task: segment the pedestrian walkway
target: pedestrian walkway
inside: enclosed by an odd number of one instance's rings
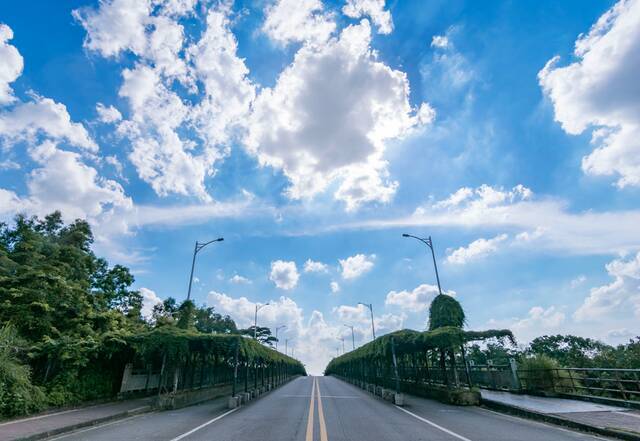
[[[66,431],[136,414],[151,410],[151,399],[146,398],[132,400],[113,402],[91,406],[62,410],[4,422],[0,422],[0,441],[6,441],[30,439],[39,439]]]
[[[512,407],[542,414],[554,416],[579,423],[593,426],[604,429],[610,429],[640,434],[640,411],[626,408],[600,404],[585,401],[570,399],[533,396],[524,394],[517,394],[499,391],[481,390],[482,399]]]

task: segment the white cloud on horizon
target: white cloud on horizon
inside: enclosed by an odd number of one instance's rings
[[[505,234],[501,234],[489,239],[480,238],[472,242],[466,247],[461,247],[454,250],[447,256],[446,262],[455,265],[463,265],[469,262],[483,258],[497,251],[500,245],[506,241],[509,235]]]
[[[327,264],[318,261],[314,261],[308,258],[304,265],[304,272],[307,273],[327,273],[329,272],[329,268]]]

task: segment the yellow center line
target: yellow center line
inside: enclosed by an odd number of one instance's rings
[[[313,377],[311,397],[310,401],[308,419],[305,441],[313,441],[314,414],[315,390],[316,392],[316,379],[317,378]]]
[[[324,416],[323,411],[319,382],[318,381],[317,388],[318,410],[320,430],[320,441],[328,441],[327,433]]]

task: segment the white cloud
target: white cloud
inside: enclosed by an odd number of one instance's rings
[[[573,317],[578,321],[594,321],[598,322],[607,321],[614,317],[618,317],[622,312],[633,312],[635,316],[640,318],[640,252],[628,260],[622,258],[614,260],[606,265],[607,272],[614,279],[610,284],[592,288],[589,295],[575,312]]]
[[[575,289],[582,285],[586,280],[586,276],[582,275],[580,275],[575,278],[571,280],[570,284],[570,288]]]
[[[332,294],[337,294],[339,291],[340,293],[340,286],[337,282],[333,281],[330,284],[330,289]]]
[[[328,265],[318,261],[314,261],[310,259],[309,259],[305,262],[304,267],[304,272],[328,273],[329,269]]]
[[[517,186],[510,190],[483,185],[477,188],[456,192],[447,198],[420,206],[410,215],[393,218],[382,218],[331,226],[325,229],[331,231],[342,229],[380,229],[400,227],[418,227],[429,226],[470,229],[512,230],[517,235],[526,231],[530,239],[543,236],[545,240],[529,240],[528,248],[551,250],[568,254],[581,254],[586,255],[619,253],[640,250],[640,237],[637,233],[637,227],[640,222],[640,210],[598,211],[591,210],[580,212],[570,210],[566,201],[545,197],[535,197],[529,188]],[[525,246],[524,241],[516,241],[517,245]]]
[[[371,32],[368,22],[364,19],[359,25],[346,27],[339,37],[320,47],[305,45],[296,54],[293,63],[280,74],[274,87],[262,89],[255,102],[245,142],[249,151],[256,155],[261,164],[281,169],[291,182],[287,195],[294,199],[310,198],[326,189],[334,181],[342,182],[334,197],[347,203],[347,209],[354,210],[365,202],[389,202],[398,184],[388,178],[387,164],[383,158],[386,142],[403,137],[417,126],[430,122],[434,111],[424,103],[418,112],[409,105],[409,84],[405,73],[393,70],[376,59],[375,52],[370,49]]]
[[[332,15],[324,12],[322,2],[318,0],[276,0],[270,5],[266,7],[265,14],[266,18],[262,29],[272,40],[281,45],[286,45],[292,42],[307,42],[313,44],[325,43],[336,28]]]
[[[528,312],[527,316],[523,318],[515,318],[504,320],[490,320],[487,325],[494,328],[506,328],[511,329],[519,343],[525,343],[530,341],[534,338],[546,334],[551,334],[561,332],[565,332],[565,326],[566,314],[555,306],[551,306],[546,309],[540,306],[534,306]]]
[[[367,16],[371,18],[372,22],[377,26],[379,34],[390,34],[393,30],[393,22],[391,14],[388,10],[385,10],[385,0],[347,0],[342,10],[345,15],[356,19]]]
[[[0,113],[0,137],[9,145],[20,142],[36,143],[43,138],[54,140],[60,142],[66,142],[74,146],[84,148],[94,152],[98,150],[98,146],[91,138],[82,124],[73,122],[64,104],[54,102],[52,99],[33,95],[31,101],[19,103],[9,111]]]
[[[472,242],[466,247],[461,247],[452,251],[447,257],[447,262],[451,264],[463,265],[471,261],[479,259],[497,251],[500,244],[506,241],[509,235],[505,234],[501,234],[490,239],[481,238]]]
[[[10,84],[16,80],[21,75],[24,64],[23,59],[18,50],[13,46],[6,43],[13,38],[13,32],[11,28],[4,24],[0,23],[0,105],[12,103],[15,99]]]
[[[640,0],[621,0],[598,19],[588,34],[579,36],[575,46],[575,56],[579,60],[565,67],[558,67],[559,56],[553,57],[539,73],[539,82],[545,93],[553,103],[556,119],[567,133],[577,134],[593,128],[592,142],[595,147],[594,152],[583,158],[582,168],[586,173],[594,175],[618,175],[618,187],[640,186],[640,86],[637,78],[640,67]]]
[[[341,267],[341,274],[344,279],[354,279],[359,277],[372,269],[374,265],[374,261],[376,257],[375,254],[369,255],[357,254],[344,259],[339,259],[339,263]]]
[[[449,45],[449,41],[447,36],[445,35],[434,35],[432,38],[431,46],[433,47],[440,48],[447,48]]]
[[[236,284],[251,284],[252,282],[251,280],[247,278],[237,274],[234,275],[234,276],[229,279],[229,282]]]
[[[270,280],[274,282],[277,287],[281,289],[288,290],[292,289],[296,287],[299,279],[299,272],[298,274],[296,263],[292,261],[286,261],[279,260],[271,262]]]
[[[162,303],[162,299],[158,297],[156,293],[153,290],[143,287],[139,289],[139,291],[143,298],[141,314],[147,320],[151,318],[153,312],[153,308],[157,303]]]
[[[113,219],[106,220],[116,213],[121,214],[132,209],[133,203],[117,182],[99,176],[96,169],[85,164],[77,153],[60,150],[50,141],[30,150],[31,156],[41,166],[31,171],[27,179],[28,194],[22,198],[4,189],[0,212],[9,213],[25,212],[33,214],[44,215],[60,209],[67,222],[78,218],[86,219],[95,225],[111,223],[110,228],[126,230],[126,226]]]
[[[206,202],[211,202],[204,180],[216,173],[215,165],[229,153],[229,144],[245,117],[255,93],[255,86],[247,79],[248,71],[243,61],[237,57],[237,42],[229,28],[229,5],[221,4],[208,10],[204,30],[197,40],[186,35],[180,20],[192,14],[196,2],[192,0],[105,0],[96,8],[82,8],[73,14],[87,30],[85,47],[106,57],[116,56],[124,52],[133,53],[135,62],[133,66],[122,70],[123,82],[118,93],[129,102],[130,119],[119,122],[117,134],[126,138],[131,147],[129,158],[136,168],[140,178],[149,184],[160,197],[171,194],[194,195]],[[177,92],[176,82],[185,90],[185,98]]]
[[[96,108],[98,115],[99,120],[104,123],[109,124],[117,122],[122,120],[122,115],[115,107],[111,105],[107,107],[101,103],[97,103]]]
[[[397,306],[404,310],[414,312],[421,312],[427,309],[433,299],[438,293],[438,287],[433,285],[422,284],[410,291],[405,290],[399,291],[390,291],[387,295],[385,301],[385,305],[390,306]],[[445,294],[454,296],[456,292],[448,291]]]

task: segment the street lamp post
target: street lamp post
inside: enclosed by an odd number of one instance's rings
[[[413,238],[425,244],[430,248],[432,256],[438,286],[439,294],[442,294],[441,286],[436,262],[433,244],[431,236],[426,238],[422,238],[404,233],[402,236],[404,237]]]
[[[257,302],[255,305],[254,328],[254,339],[258,340],[257,339],[257,314],[259,310],[260,309],[264,307],[269,305],[269,303],[268,303],[258,306]]]
[[[374,319],[373,312],[372,304],[371,303],[369,304],[361,302],[357,303],[360,305],[364,305],[366,307],[370,310],[371,320],[372,331],[373,341],[376,338],[375,333]]]
[[[285,339],[285,355],[288,355],[288,341],[291,339]]]
[[[224,240],[221,236],[220,238],[212,240],[208,242],[202,243],[196,241],[193,256],[190,277],[188,292],[187,300],[190,300],[190,297],[192,285],[194,271],[196,256],[198,252],[208,245],[214,242],[220,242]]]
[[[278,331],[287,327],[287,325],[282,325],[275,328],[276,346],[276,352],[278,349]]]
[[[354,330],[354,326],[350,325],[344,324],[344,326],[349,328],[351,329],[352,337],[352,347],[354,351],[355,349],[355,341]]]

